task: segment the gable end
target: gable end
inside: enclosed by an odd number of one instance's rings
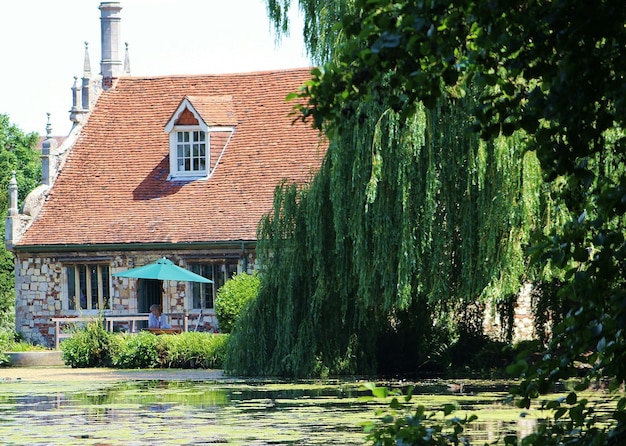
[[[175,122],[175,125],[180,126],[199,126],[199,120],[195,117],[194,113],[190,111],[186,106],[185,108],[179,115]]]

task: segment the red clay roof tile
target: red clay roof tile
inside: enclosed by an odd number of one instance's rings
[[[237,125],[238,122],[233,109],[232,98],[231,96],[192,96],[187,98],[198,112],[208,126],[232,126]]]
[[[256,239],[257,224],[261,216],[272,209],[274,188],[283,179],[300,184],[310,180],[319,167],[326,148],[317,131],[289,116],[294,104],[285,101],[287,94],[296,90],[310,77],[308,69],[222,75],[120,78],[114,88],[102,94],[67,159],[41,211],[17,246],[93,244],[219,242]],[[232,97],[230,113],[236,117],[236,129],[222,154],[230,133],[214,134],[211,139],[211,164],[216,168],[208,179],[189,181],[169,181],[169,140],[163,129],[185,95],[199,111],[222,119],[230,109],[216,107],[215,97]]]

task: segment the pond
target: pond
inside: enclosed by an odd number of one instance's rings
[[[363,388],[364,380],[279,382],[275,381],[248,381],[232,379],[149,379],[150,374],[141,375],[148,379],[116,380],[86,380],[48,381],[43,372],[39,380],[0,379],[0,440],[7,445],[29,444],[34,445],[95,444],[126,445],[214,444],[224,443],[240,445],[365,445],[364,422],[374,420],[378,409],[386,409],[388,401],[371,397],[371,392]],[[495,440],[504,434],[526,435],[534,430],[537,420],[547,415],[539,411],[531,411],[521,418],[520,410],[502,403],[506,396],[506,382],[465,382],[462,395],[447,381],[418,382],[412,402],[436,410],[448,403],[455,404],[458,409],[455,415],[462,417],[470,413],[477,413],[479,418],[468,433],[473,443]]]

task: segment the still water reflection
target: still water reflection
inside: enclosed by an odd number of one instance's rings
[[[203,444],[225,443],[243,445],[359,445],[366,443],[361,423],[376,419],[376,409],[387,408],[383,400],[369,398],[370,394],[359,381],[303,382],[172,381],[136,381],[119,383],[0,383],[0,442],[7,445],[46,445],[85,444],[138,445]],[[480,417],[468,434],[475,441],[492,440],[509,433],[524,435],[532,432],[541,413],[530,413],[520,418],[519,410],[502,403],[506,395],[506,386],[496,383],[489,385],[467,385],[464,394],[452,392],[445,383],[432,382],[419,384],[412,401],[435,410],[449,402],[458,406],[458,416],[476,412]]]

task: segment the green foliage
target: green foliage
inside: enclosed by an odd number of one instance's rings
[[[25,198],[39,183],[41,179],[41,170],[40,153],[36,148],[38,137],[36,133],[26,134],[10,122],[8,115],[0,114],[0,191],[0,207],[5,214],[8,207],[8,186],[12,176],[12,172],[15,171],[18,185],[18,200],[20,205]]]
[[[4,366],[9,364],[9,359],[5,352],[10,351],[14,351],[13,346],[18,342],[15,333],[6,329],[0,329],[0,366]]]
[[[471,134],[470,110],[475,99],[448,96],[432,111],[418,105],[415,114],[405,120],[383,104],[363,103],[353,116],[346,116],[333,132],[324,163],[310,186],[301,189],[285,184],[276,190],[274,211],[261,221],[257,251],[264,266],[261,291],[233,334],[229,364],[235,373],[295,376],[311,376],[320,373],[340,374],[413,371],[440,355],[442,345],[450,345],[460,324],[466,330],[481,331],[484,303],[516,294],[522,282],[533,275],[523,248],[529,241],[532,228],[541,227],[555,211],[542,209],[542,176],[536,157],[524,153],[524,135],[484,143]],[[390,361],[387,353],[395,350],[400,361]],[[394,370],[381,370],[379,359]]]
[[[606,428],[596,425],[596,414],[591,404],[585,399],[578,400],[577,392],[570,392],[567,396],[558,400],[549,401],[542,404],[542,409],[550,410],[554,414],[550,423],[543,423],[539,425],[537,431],[529,435],[518,442],[517,438],[507,438],[506,445],[537,446],[554,446],[566,444],[587,445],[623,444],[619,442],[614,443],[615,439],[611,440]]]
[[[258,295],[260,283],[257,274],[250,275],[246,273],[235,274],[235,275],[222,286],[218,290],[215,302],[215,310],[221,333],[230,333],[243,309]]]
[[[194,332],[189,332],[176,335],[162,335],[160,338],[162,342],[162,348],[166,352],[164,360],[167,367],[174,368],[221,368],[224,364],[229,336],[224,334],[217,334]]]
[[[221,368],[225,360],[229,335],[221,334],[189,332],[173,335],[156,335],[148,331],[136,333],[108,333],[100,320],[72,327],[72,336],[61,343],[64,363],[73,367],[90,367],[111,366],[119,368],[156,368],[160,367],[181,368]]]
[[[0,330],[0,352],[13,352],[36,351],[47,350],[47,348],[43,346],[33,344],[29,342],[24,341],[21,335],[14,331],[4,330]]]
[[[60,347],[62,354],[63,361],[68,365],[74,368],[91,367],[98,367],[105,366],[109,364],[112,336],[105,328],[101,319],[83,324],[77,324],[69,328],[73,336],[61,342]]]
[[[144,331],[134,334],[119,333],[115,335],[115,346],[112,352],[111,362],[114,367],[123,368],[154,368],[159,367],[165,354],[162,343],[159,337],[148,331]]]
[[[341,0],[326,0],[322,2],[315,0],[298,0],[299,8],[303,15],[304,20],[303,35],[308,54],[318,63],[324,62],[333,56],[333,50],[341,40],[341,32],[335,29],[335,25],[340,22],[345,13],[353,9],[353,1]],[[278,41],[282,34],[288,34],[290,25],[288,18],[292,0],[266,0],[268,15],[274,26]]]
[[[412,387],[404,395],[398,390],[389,391],[387,388],[377,387],[371,384],[367,386],[375,397],[384,398],[391,397],[387,413],[379,414],[378,422],[369,422],[365,427],[368,442],[378,446],[406,445],[415,446],[442,446],[464,444],[469,444],[467,440],[463,435],[464,427],[478,418],[474,415],[468,416],[464,418],[452,417],[455,407],[451,404],[444,405],[441,410],[443,417],[439,418],[436,413],[427,413],[424,406],[412,408],[410,403],[412,396]]]
[[[41,171],[40,154],[36,149],[37,133],[24,134],[19,128],[11,124],[7,115],[0,114],[0,214],[6,217],[9,203],[8,187],[13,171],[15,171],[18,185],[18,200],[20,205],[28,194],[38,185],[41,178]],[[0,329],[14,330],[14,306],[15,302],[14,279],[14,265],[13,256],[2,243],[0,250]],[[4,235],[5,222],[3,217],[0,221],[0,229]]]
[[[431,100],[409,95],[395,71],[377,65],[374,55],[398,46],[394,36],[383,36],[372,52],[364,47],[363,33],[397,23],[383,16],[414,7],[411,2],[327,2],[322,8],[317,1],[299,1],[308,18],[320,35],[332,25],[325,17],[343,17],[336,33],[345,39],[325,66],[313,71],[313,80],[294,96],[304,100],[300,109],[304,120],[312,116],[315,124],[326,132],[330,142],[324,163],[311,184],[300,189],[285,184],[276,189],[274,211],[260,222],[258,255],[265,268],[259,297],[244,314],[233,334],[228,363],[234,373],[297,376],[380,372],[379,360],[395,369],[386,371],[414,371],[440,357],[442,346],[451,345],[460,329],[477,334],[481,329],[485,301],[499,302],[517,293],[523,281],[552,276],[549,268],[532,270],[524,250],[534,229],[550,231],[568,212],[552,200],[552,188],[545,187],[538,158],[527,150],[527,136],[522,130],[482,142],[474,131],[475,111],[490,92],[478,81],[431,93]],[[278,29],[286,24],[283,14],[290,2],[271,1],[267,3]],[[408,34],[415,31],[411,26],[420,22],[403,22]],[[407,45],[421,40],[423,36],[407,37]],[[319,44],[309,41],[309,52],[314,53]],[[409,56],[401,70],[414,63]],[[388,361],[393,350],[399,361]],[[420,72],[411,71],[407,76],[420,77]],[[428,83],[441,77],[437,72]],[[360,29],[359,19],[368,29]]]
[[[542,232],[540,226],[532,253],[549,271],[546,278],[563,280],[556,294],[564,306],[554,305],[555,315],[563,308],[567,311],[553,329],[547,351],[534,362],[523,358],[510,370],[523,378],[518,391],[523,407],[558,381],[583,374],[583,388],[595,379],[607,379],[610,390],[620,394],[620,403],[609,424],[608,443],[625,444],[626,419],[623,387],[626,382],[626,236],[626,152],[624,94],[626,47],[626,10],[620,2],[601,0],[591,4],[582,0],[559,2],[516,1],[512,2],[355,0],[353,10],[337,25],[345,39],[332,61],[313,71],[313,80],[300,92],[302,119],[312,117],[315,125],[330,132],[367,102],[383,101],[409,121],[421,104],[432,110],[447,94],[466,95],[476,87],[481,93],[471,111],[475,132],[490,143],[523,130],[526,136],[525,148],[534,152],[550,185],[550,199],[561,209],[567,209],[574,218],[552,220],[557,226]],[[605,440],[592,426],[571,440],[570,444],[598,444]],[[581,403],[558,413],[569,417],[577,430],[576,418],[587,409]],[[546,430],[527,443],[552,444]]]
[[[229,335],[220,334],[189,332],[173,335],[156,335],[147,331],[136,334],[119,333],[114,336],[114,347],[111,352],[112,357],[111,361],[113,366],[121,368],[155,368],[159,367],[180,368],[220,368],[224,364]]]
[[[15,290],[14,261],[12,253],[7,250],[3,243],[0,249],[0,330],[15,330]],[[5,222],[3,217],[0,229],[4,235]],[[0,195],[3,193],[0,190]]]
[[[0,352],[13,351],[18,351],[14,349],[19,345],[25,344],[23,340],[19,334],[14,331],[4,329],[0,331]]]

